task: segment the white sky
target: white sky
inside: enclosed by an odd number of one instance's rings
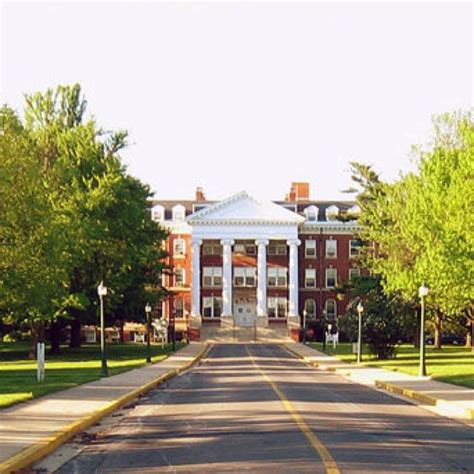
[[[130,172],[150,184],[159,198],[192,198],[196,185],[202,185],[209,199],[220,199],[243,189],[264,198],[282,199],[292,180],[310,181],[314,199],[345,198],[339,191],[351,185],[348,162],[354,160],[374,164],[385,179],[393,179],[410,165],[410,144],[427,142],[431,115],[472,105],[473,68],[473,8],[470,2],[423,3],[243,2],[63,2],[59,3],[3,1],[1,25],[1,101],[21,110],[22,94],[61,84],[80,82],[98,122],[111,129],[129,129],[131,145],[124,155]]]

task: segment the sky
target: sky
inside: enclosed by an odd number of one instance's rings
[[[395,180],[400,173],[414,168],[410,145],[428,142],[432,115],[473,106],[473,6],[471,2],[360,2],[264,1],[92,2],[29,2],[1,0],[0,99],[22,113],[23,95],[61,84],[80,83],[94,117],[106,130],[128,129],[130,145],[122,155],[131,173],[150,185],[158,199],[192,199],[196,186],[202,186],[209,199],[221,199],[244,189],[262,199],[283,199],[292,181],[310,182],[312,198],[324,200],[348,198],[341,192],[351,186],[349,161],[371,163],[385,180]]]

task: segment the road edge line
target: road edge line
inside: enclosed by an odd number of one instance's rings
[[[83,417],[67,425],[53,434],[38,441],[33,445],[12,456],[0,464],[0,474],[11,473],[23,469],[40,460],[58,448],[74,436],[83,431],[101,419],[132,400],[158,386],[173,377],[188,369],[202,358],[210,348],[210,344],[205,344],[203,349],[191,360],[180,367],[176,369],[172,369],[153,380],[123,395],[117,399],[110,401],[102,407]]]

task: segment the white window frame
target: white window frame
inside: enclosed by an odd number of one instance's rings
[[[308,222],[317,222],[318,218],[318,209],[316,206],[312,205],[305,208],[304,211],[307,223]]]
[[[221,317],[223,305],[223,301],[222,297],[211,296],[209,297],[203,297],[203,317],[208,318],[217,318]],[[218,303],[220,312],[219,310],[217,315],[216,313],[216,303]],[[210,310],[210,314],[206,314],[206,309]]]
[[[337,303],[335,299],[327,299],[325,302],[325,308],[326,318],[329,319],[333,320],[337,319],[338,314],[337,313]],[[328,310],[329,304],[333,304],[334,306],[334,313],[332,314],[330,314]]]
[[[315,288],[317,287],[316,280],[317,274],[316,269],[312,268],[306,268],[305,271],[305,276],[304,280],[305,288]],[[312,280],[313,284],[308,284],[308,282],[311,282]],[[312,275],[314,276],[308,276],[308,274]]]
[[[237,287],[255,287],[257,282],[257,267],[234,267],[234,272],[233,285]],[[242,279],[242,284],[237,284],[238,279]],[[252,282],[253,279],[253,284]]]
[[[185,268],[179,267],[175,269],[174,274],[174,287],[184,287],[186,284],[186,272]],[[181,275],[182,284],[178,284],[178,271]]]
[[[337,283],[337,269],[335,268],[327,268],[325,272],[325,284],[326,288],[335,288]],[[334,285],[330,286],[329,284],[328,286],[329,274],[330,272],[334,272]]]
[[[218,287],[218,288],[222,287],[223,268],[219,266],[204,266],[203,269],[202,285],[206,288]]]
[[[186,216],[186,211],[184,206],[180,204],[178,204],[172,207],[172,220],[175,221],[184,221],[184,220]]]
[[[325,254],[326,258],[337,258],[338,252],[338,241],[335,239],[327,239],[325,243],[326,250]],[[331,246],[333,246],[334,254],[331,254],[330,250]],[[328,244],[331,243],[331,245]]]
[[[285,297],[267,297],[267,306],[268,314],[269,318],[274,319],[282,319],[287,317],[288,311],[288,299]],[[285,305],[285,309],[281,315],[281,305]],[[274,316],[271,314],[274,310]]]
[[[186,255],[186,243],[185,239],[181,238],[175,238],[173,241],[173,256],[174,258],[179,257],[185,257]],[[178,251],[179,247],[179,246],[183,247],[181,252]]]
[[[174,309],[175,317],[178,318],[183,318],[185,313],[185,308],[184,299],[181,297],[177,297],[179,298],[174,299],[173,305]],[[182,314],[178,314],[178,311],[182,312],[180,313]]]
[[[222,247],[220,244],[216,243],[205,243],[202,245],[203,251],[203,255],[222,255]]]
[[[256,244],[246,244],[245,247],[245,251],[246,255],[253,256],[257,254]]]
[[[306,240],[305,241],[305,258],[310,258],[315,259],[317,256],[317,247],[316,240],[312,239],[308,239]],[[308,251],[309,250],[313,250],[314,254],[311,255]]]
[[[316,319],[316,312],[317,314],[316,305],[316,301],[312,298],[310,298],[305,300],[304,309],[305,312],[306,310],[306,317],[311,320]],[[313,312],[310,313],[307,308],[309,302],[311,302],[313,306]]]
[[[267,286],[270,287],[282,288],[287,287],[288,283],[288,269],[281,267],[267,267]]]
[[[353,239],[349,240],[349,258],[354,258],[358,256],[359,256],[361,243],[359,239]],[[353,250],[355,250],[355,253],[353,253]]]
[[[359,277],[361,273],[360,268],[350,268],[349,271],[349,279],[350,281],[353,277],[354,276]]]
[[[245,254],[245,244],[237,243],[239,244],[234,244],[234,253],[239,254]]]
[[[160,222],[164,221],[164,207],[160,205],[154,205],[151,210],[152,220],[156,222]]]
[[[338,216],[339,216],[340,209],[336,206],[334,205],[330,205],[326,210],[326,220],[329,221],[337,221]]]

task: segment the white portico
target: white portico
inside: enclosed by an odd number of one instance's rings
[[[298,226],[305,218],[269,201],[259,201],[245,192],[241,192],[192,214],[186,219],[192,230],[192,286],[191,325],[198,328],[201,324],[202,310],[201,285],[202,281],[201,266],[201,249],[204,242],[214,242],[221,245],[222,265],[222,313],[220,317],[221,325],[264,326],[268,324],[267,297],[267,250],[270,241],[279,242],[288,248],[288,311],[287,320],[289,325],[299,325],[298,306]],[[244,280],[247,278],[255,288],[250,295],[255,295],[255,305],[252,298],[246,300],[239,294],[242,290],[234,285],[235,272],[233,268],[233,248],[240,242],[251,242],[256,251],[256,268],[249,267],[248,275],[243,275]],[[256,270],[256,283],[254,279],[253,270]]]

